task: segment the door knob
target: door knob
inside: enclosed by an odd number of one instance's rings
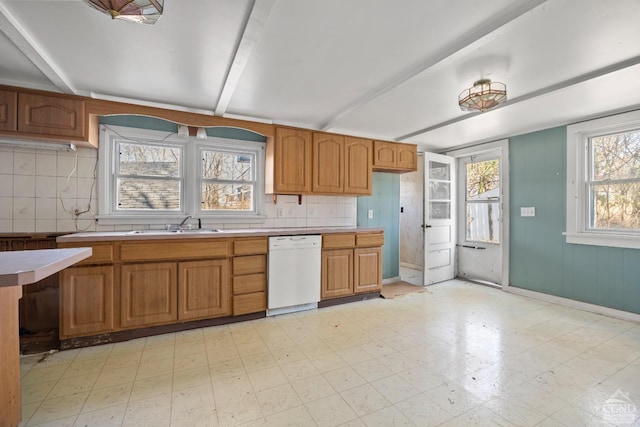
[[[430,228],[433,226],[426,224],[422,224],[421,227],[427,229],[425,228]]]

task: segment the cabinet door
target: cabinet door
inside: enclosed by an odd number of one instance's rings
[[[395,143],[390,142],[378,141],[374,141],[374,154],[373,165],[377,167],[383,167],[395,168],[397,165],[397,148]]]
[[[148,264],[138,264],[122,265],[121,270],[121,324],[123,328],[143,326],[152,326],[177,321],[177,263],[150,263]]]
[[[5,131],[17,131],[17,92],[11,91],[0,90],[0,130]]]
[[[352,295],[354,290],[353,273],[353,249],[346,249],[344,250],[332,250],[322,251],[321,276],[321,299],[326,299],[344,296]]]
[[[397,167],[408,170],[417,170],[417,146],[409,144],[397,144]]]
[[[311,132],[299,130],[282,128],[276,128],[274,158],[274,191],[277,193],[307,193],[311,191],[311,171],[312,145]]]
[[[382,285],[382,252],[381,248],[368,248],[364,249],[354,249],[354,292],[359,293],[379,291]]]
[[[313,170],[312,191],[315,193],[343,193],[344,169],[344,137],[339,135],[326,134],[322,133],[313,133]]]
[[[60,293],[61,314],[60,321],[60,337],[65,338],[99,334],[113,331],[115,327],[114,322],[115,315],[114,296],[114,266],[93,266],[91,267],[81,267],[67,268],[61,272]]]
[[[73,99],[24,93],[20,93],[18,97],[18,131],[24,132],[56,136],[62,136],[80,138],[85,137],[85,106],[84,101]]]
[[[345,137],[345,151],[344,194],[368,195],[372,195],[372,173],[373,145],[372,141],[358,138]]]
[[[185,320],[226,316],[231,314],[231,304],[230,285],[228,279],[228,262],[225,258],[221,260],[213,260],[186,262],[179,263],[178,302],[178,320]]]

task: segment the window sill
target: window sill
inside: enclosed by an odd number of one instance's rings
[[[566,242],[570,244],[575,244],[612,247],[640,249],[640,239],[636,236],[616,234],[600,233],[563,233],[566,237]]]

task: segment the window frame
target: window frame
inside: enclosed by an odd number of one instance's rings
[[[503,195],[502,182],[502,162],[501,155],[491,150],[490,152],[475,154],[471,156],[461,158],[464,167],[461,172],[461,176],[465,191],[461,199],[463,204],[464,222],[464,226],[462,229],[465,243],[493,245],[498,246],[502,244],[503,237],[501,231],[501,224],[503,220],[503,214],[502,209],[503,201],[502,193]],[[498,160],[498,196],[493,199],[488,198],[482,199],[475,199],[469,200],[467,197],[467,164],[491,161]],[[468,239],[467,236],[466,222],[467,218],[466,214],[468,204],[489,204],[492,203],[498,203],[498,219],[496,224],[498,228],[498,241],[487,241]]]
[[[232,139],[213,137],[204,139],[176,135],[178,133],[110,125],[100,125],[100,133],[98,179],[98,213],[96,217],[100,225],[113,225],[144,224],[153,225],[179,222],[188,215],[210,222],[249,223],[262,223],[267,218],[264,214],[264,143]],[[117,141],[137,143],[149,143],[154,145],[181,146],[182,163],[181,168],[182,173],[181,210],[175,211],[130,210],[121,211],[114,205],[117,201],[116,171],[118,158],[116,151]],[[201,193],[200,179],[201,169],[200,153],[202,149],[218,150],[236,153],[251,153],[255,155],[254,172],[254,209],[250,211],[224,211],[202,210],[200,205]]]
[[[622,133],[640,128],[640,111],[630,112],[574,124],[567,126],[567,152],[566,199],[566,242],[572,244],[578,244],[627,248],[640,248],[640,231],[595,229],[590,227],[591,194],[589,185],[592,181],[590,176],[592,155],[591,150],[590,138],[609,134]]]

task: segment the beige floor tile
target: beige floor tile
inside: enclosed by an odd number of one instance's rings
[[[192,427],[196,426],[203,427],[216,427],[219,425],[216,410],[212,407],[206,407],[197,407],[189,409],[184,412],[172,412],[171,417],[171,427]]]
[[[71,427],[75,426],[75,421],[78,416],[70,416],[72,417],[67,417],[53,420],[51,421],[35,424],[28,424],[29,426],[33,426],[37,425],[39,427]]]
[[[391,402],[388,400],[377,390],[370,384],[364,384],[364,385],[347,390],[340,393],[342,397],[359,416],[363,416],[392,405]]]
[[[141,359],[141,364],[145,364],[145,363],[168,359],[173,359],[175,356],[175,345],[168,345],[168,346],[144,348]]]
[[[173,374],[165,374],[159,376],[140,379],[136,380],[133,384],[129,400],[131,403],[139,400],[143,400],[160,395],[165,395],[173,391]]]
[[[214,381],[236,376],[239,375],[245,375],[246,371],[241,359],[233,359],[209,365],[210,374],[212,381]]]
[[[352,367],[346,367],[340,369],[325,373],[324,376],[334,388],[336,391],[340,392],[363,385],[368,382],[357,373]]]
[[[100,372],[94,385],[95,389],[108,387],[121,384],[132,383],[136,377],[138,370],[138,366],[130,366],[125,368],[110,370],[103,370]]]
[[[184,343],[180,345],[176,344],[175,349],[175,357],[178,358],[182,356],[186,356],[195,353],[206,353],[206,347],[203,340],[202,342],[190,342]]]
[[[264,416],[268,416],[275,413],[284,411],[301,405],[302,403],[294,390],[290,384],[285,384],[268,389],[256,392],[257,398],[260,404],[261,409]]]
[[[71,378],[63,378],[59,380],[51,390],[47,398],[57,398],[72,394],[87,392],[93,389],[98,376],[98,372],[95,372],[88,375],[69,377]]]
[[[267,416],[263,425],[271,427],[312,427],[317,425],[305,407],[303,405]]]
[[[28,425],[29,420],[39,407],[41,403],[40,401],[32,403],[28,403],[22,402],[21,409],[22,416],[22,420],[19,425],[21,427]]]
[[[185,370],[191,370],[197,368],[206,368],[208,371],[209,364],[206,352],[196,352],[180,356],[176,356],[174,360],[174,372],[177,372]]]
[[[110,356],[113,356],[123,354],[129,354],[141,352],[143,351],[146,343],[146,338],[139,338],[128,341],[125,341],[114,344]]]
[[[333,352],[309,358],[318,371],[322,373],[334,370],[348,366],[346,362],[335,353]]]
[[[219,425],[224,426],[231,426],[240,425],[257,419],[262,418],[262,414],[259,403],[254,393],[246,394],[246,393],[231,400],[227,400],[221,404],[216,400],[216,408],[218,417]]]
[[[369,414],[362,417],[362,421],[366,424],[367,427],[408,427],[416,425],[404,415],[394,406],[390,406]]]
[[[468,411],[440,425],[446,427],[476,426],[497,427],[513,427],[528,426],[524,424],[514,424],[506,420],[499,415],[484,406],[479,406]]]
[[[49,393],[57,383],[56,381],[50,381],[52,382],[39,383],[28,385],[21,385],[21,401],[22,405],[33,403],[40,403],[47,397]]]
[[[457,382],[450,382],[442,386],[424,392],[424,395],[428,397],[431,401],[435,403],[452,417],[459,415],[477,406],[479,406],[484,402],[473,394],[467,391]]]
[[[83,407],[81,412],[89,412],[109,407],[127,403],[129,399],[132,386],[132,384],[121,384],[115,386],[107,387],[99,389],[95,389],[89,394]]]
[[[428,398],[424,393],[395,404],[395,407],[406,417],[418,426],[437,426],[452,418],[450,414],[446,412],[435,403]]]
[[[613,426],[614,424],[609,423],[602,419],[572,405],[568,405],[560,410],[551,417],[554,420],[565,426]]]
[[[241,358],[260,354],[269,353],[271,349],[261,340],[252,341],[240,344],[237,344],[236,347]]]
[[[174,414],[182,414],[187,413],[196,408],[215,408],[214,397],[211,384],[206,384],[183,390],[172,393],[172,423],[174,420]]]
[[[173,376],[173,392],[205,384],[211,384],[211,378],[208,365],[199,367],[175,372]]]
[[[84,376],[95,373],[99,373],[102,369],[106,360],[107,359],[97,359],[85,360],[79,361],[76,357],[76,360],[63,372],[62,378],[70,378],[76,376]]]
[[[130,401],[127,406],[122,426],[125,427],[169,427],[171,419],[171,393],[166,393],[146,399],[134,401]]]
[[[371,359],[351,366],[362,378],[369,382],[375,381],[382,378],[393,375],[394,371],[383,363],[378,359]]]
[[[393,375],[373,382],[370,384],[388,400],[392,403],[396,403],[405,400],[422,392],[420,391],[399,375]]]
[[[30,370],[28,374],[24,376],[21,380],[21,385],[31,385],[51,382],[59,380],[68,368],[68,365],[57,365],[49,367],[41,368],[34,368]]]
[[[286,364],[280,365],[283,372],[291,382],[301,379],[313,376],[320,373],[310,360],[306,359],[298,361]]]
[[[570,403],[560,398],[545,391],[537,387],[531,383],[524,383],[509,390],[508,395],[517,399],[531,408],[549,416],[553,414]]]
[[[302,402],[306,403],[333,395],[337,393],[331,384],[321,375],[316,375],[314,376],[299,380],[291,383],[292,386],[302,401]]]
[[[296,346],[284,348],[276,349],[271,349],[271,352],[274,357],[279,365],[283,365],[291,363],[298,361],[307,359],[307,356]]]
[[[29,421],[28,425],[35,425],[46,422],[67,418],[73,416],[77,416],[80,412],[90,392],[84,392],[86,393],[75,394],[53,399],[49,399],[45,400],[31,417]]]
[[[247,372],[253,388],[256,392],[278,386],[289,383],[287,378],[278,366],[274,366],[263,370]]]
[[[174,369],[174,358],[169,358],[155,361],[150,361],[142,363],[138,366],[137,372],[135,378],[137,380],[162,375],[168,374],[172,374]]]
[[[331,427],[341,425],[347,422],[358,418],[357,414],[353,411],[347,402],[339,395],[334,395],[304,404],[318,426],[323,427]]]
[[[368,353],[363,349],[359,346],[355,346],[336,351],[336,354],[344,360],[348,364],[352,366],[363,362],[369,360],[373,359],[373,356]]]
[[[90,412],[81,413],[76,419],[75,426],[90,427],[117,427],[121,426],[124,418],[126,408],[126,404],[121,404],[121,405],[105,408]]]
[[[513,424],[526,426],[529,425],[535,425],[547,418],[547,415],[543,413],[531,408],[524,403],[514,398],[508,396],[506,397],[496,397],[485,403],[483,406],[491,410]]]
[[[261,370],[276,366],[279,366],[276,360],[270,352],[264,353],[259,353],[247,356],[241,358],[246,370],[249,371]]]

